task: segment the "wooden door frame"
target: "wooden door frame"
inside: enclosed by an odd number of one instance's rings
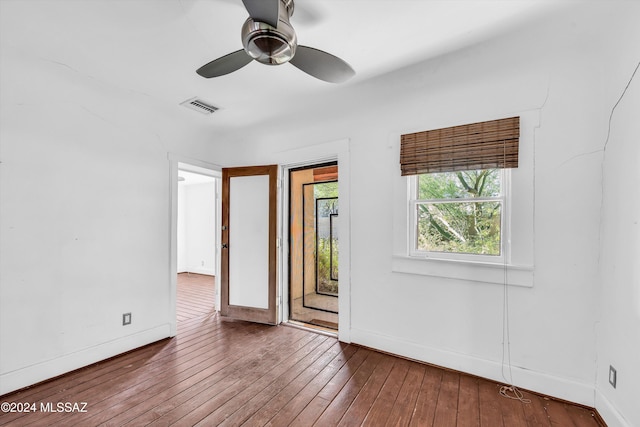
[[[277,210],[278,200],[277,188],[279,167],[275,164],[265,166],[251,166],[227,168],[222,168],[222,222],[221,239],[222,245],[220,279],[221,298],[220,311],[222,316],[268,324],[278,325],[277,281],[278,277],[277,270],[277,232],[278,214]],[[229,250],[223,247],[229,242],[229,235],[232,230],[229,229],[229,191],[230,179],[234,177],[243,177],[247,176],[269,176],[269,222],[268,239],[269,243],[268,264],[269,275],[268,280],[268,309],[231,305],[229,301]]]

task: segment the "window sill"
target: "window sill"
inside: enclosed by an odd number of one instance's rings
[[[501,263],[492,263],[441,259],[414,257],[403,255],[394,255],[392,259],[392,271],[396,272],[461,280],[505,285],[505,265]],[[527,287],[533,287],[533,281],[534,271],[533,266],[506,264],[506,280],[508,285]]]

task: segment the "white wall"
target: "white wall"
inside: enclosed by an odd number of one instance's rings
[[[114,86],[79,70],[37,57],[34,53],[4,49],[0,53],[0,316],[0,395],[169,336],[172,319],[170,315],[170,170],[167,152],[179,153],[186,157],[208,160],[204,146],[210,146],[210,136],[198,123],[199,115],[190,116],[171,104],[159,108],[151,97],[136,91]],[[132,325],[122,326],[122,314],[132,312]]]
[[[612,100],[622,90],[623,78],[637,59],[637,45],[640,35],[635,17],[640,15],[637,2],[606,4],[589,1],[559,17],[521,28],[520,32],[357,85],[317,100],[317,109],[288,117],[297,127],[264,124],[258,131],[234,135],[230,140],[244,156],[235,160],[254,164],[265,158],[275,161],[288,149],[346,138],[350,139],[351,225],[351,288],[350,335],[353,342],[501,380],[503,286],[391,272],[394,221],[393,188],[399,178],[397,134],[508,116],[533,111],[541,117],[534,148],[534,287],[510,287],[511,355],[515,383],[523,387],[592,406],[598,403],[594,398],[597,372],[600,384],[606,359],[615,360],[626,389],[619,385],[618,398],[607,392],[613,408],[607,413],[608,421],[616,425],[617,411],[624,412],[631,426],[640,422],[627,406],[637,397],[639,380],[637,363],[638,290],[627,283],[618,285],[619,293],[603,311],[604,325],[598,328],[600,299],[613,278],[608,273],[602,283],[599,273],[602,152]],[[605,358],[604,345],[597,346],[614,328],[620,336],[610,338],[617,344]],[[612,315],[613,306],[624,301],[636,301],[620,315]],[[634,183],[622,188],[637,205],[637,189]],[[616,209],[605,210],[613,218],[602,227],[614,225]],[[612,251],[624,253],[634,241]],[[616,169],[616,159],[607,159],[608,168]],[[620,243],[621,235],[610,242],[609,249]],[[612,185],[628,176],[622,170]],[[610,60],[618,62],[611,77]],[[626,346],[635,350],[623,355]]]
[[[132,344],[142,345],[168,335],[168,196],[167,192],[168,170],[166,155],[155,148],[155,140],[140,132],[122,131],[76,105],[56,105],[56,113],[33,106],[26,106],[3,116],[0,138],[2,142],[2,205],[0,209],[1,226],[0,297],[0,332],[2,341],[0,361],[0,393],[44,379],[129,349]],[[132,325],[123,328],[121,315],[132,312]],[[28,126],[34,115],[38,116],[39,126]]]
[[[210,183],[190,184],[179,183],[178,192],[178,233],[177,238],[178,260],[178,272],[189,272],[210,275],[215,275],[215,237],[216,224],[215,211],[215,182],[212,178]]]
[[[597,362],[596,404],[601,412],[617,416],[617,420],[630,426],[640,425],[640,407],[637,402],[640,391],[640,231],[638,224],[640,219],[640,119],[640,71],[639,69],[622,97],[623,91],[630,79],[633,71],[640,63],[640,53],[634,58],[622,58],[612,55],[607,58],[607,76],[602,80],[607,88],[607,110],[614,113],[611,117],[611,130],[605,152],[601,157],[603,169],[602,186],[603,193],[600,232],[600,274],[601,286],[598,296],[601,316],[596,328],[598,357]],[[610,364],[617,370],[617,385],[615,389],[609,385],[608,378]],[[637,37],[634,42],[622,40],[617,49],[637,50]]]

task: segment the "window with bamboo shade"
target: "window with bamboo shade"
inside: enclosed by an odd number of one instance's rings
[[[539,111],[525,111],[504,119],[479,122],[439,129],[430,129],[419,132],[399,132],[395,140],[401,171],[393,177],[394,199],[393,222],[394,226],[392,271],[397,272],[483,283],[497,283],[529,287],[533,286],[533,264],[534,244],[533,231],[535,130],[540,124]]]
[[[518,167],[519,117],[503,119],[401,135],[401,162],[402,176],[410,176],[410,213],[412,226],[411,235],[411,252],[416,255],[429,253],[456,254],[490,257],[504,257],[505,182],[506,176],[503,170]]]

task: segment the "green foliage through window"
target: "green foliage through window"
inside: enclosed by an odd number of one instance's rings
[[[501,219],[502,211],[501,188],[501,172],[496,169],[467,171],[419,175],[417,179],[418,184],[417,193],[418,198],[415,215],[417,220],[416,249],[424,251],[475,254],[499,256],[501,252]]]
[[[338,295],[338,257],[337,218],[339,205],[338,202],[338,182],[326,182],[314,184],[314,198],[316,199],[317,217],[316,244],[317,280],[318,292],[326,294]]]
[[[318,284],[318,292],[338,295],[338,281],[334,279],[338,277],[338,243],[336,238],[331,239],[327,238],[319,238],[318,241],[317,266]],[[330,248],[332,244],[333,249]]]

